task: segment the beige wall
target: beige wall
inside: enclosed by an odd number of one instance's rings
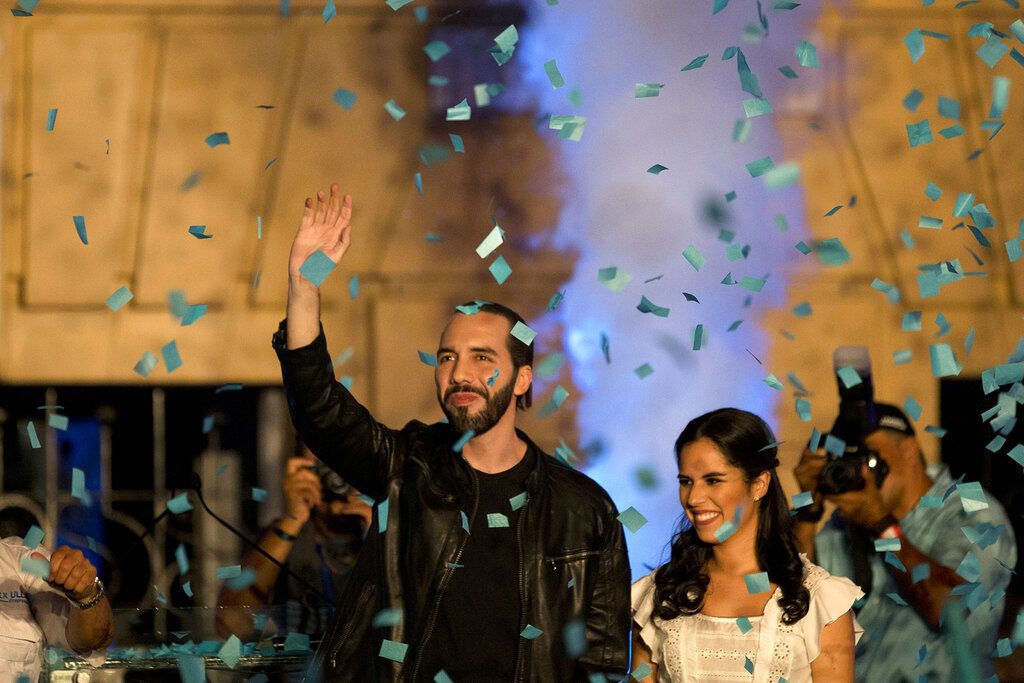
[[[455,303],[477,297],[504,300],[534,317],[572,270],[574,258],[548,247],[527,249],[527,241],[553,226],[558,214],[560,181],[548,143],[534,131],[534,112],[456,123],[439,121],[428,112],[426,31],[409,11],[394,13],[382,1],[337,2],[338,17],[325,25],[319,16],[322,3],[294,2],[291,18],[280,18],[277,0],[176,0],[140,9],[138,2],[78,2],[41,5],[35,18],[3,21],[3,172],[0,262],[0,383],[274,383],[280,375],[268,341],[284,313],[287,251],[305,197],[334,179],[355,196],[354,244],[344,265],[324,285],[324,322],[333,355],[351,346],[356,354],[338,372],[353,375],[357,392],[388,422],[437,416],[430,369],[420,364],[415,350],[434,351],[442,324]],[[501,251],[514,270],[506,288],[498,287],[474,249],[490,229],[495,214],[509,234]],[[170,376],[161,363],[146,381],[131,371],[145,350],[157,354],[173,338],[185,364]],[[466,153],[425,169],[417,157],[418,146],[429,141],[448,146],[449,131],[463,135]],[[167,294],[184,288],[190,303],[208,303],[210,312],[196,324],[184,328],[168,313]],[[547,447],[556,433],[571,437],[573,416],[567,411],[536,426]],[[120,285],[129,285],[136,298],[116,314],[103,303]],[[357,93],[356,105],[347,112],[331,100],[339,86]],[[228,131],[231,144],[211,149],[203,142],[208,133]],[[79,243],[71,216],[85,215],[90,244]],[[393,97],[409,114],[397,123],[382,108]],[[197,240],[186,232],[191,224],[205,224],[213,239]],[[348,279],[358,273],[362,292],[350,301]],[[45,132],[47,109],[58,107],[55,131]],[[418,196],[412,178],[422,170],[425,196]],[[186,192],[182,183],[197,170],[204,175]],[[439,245],[425,241],[428,230],[446,237]],[[263,216],[263,239],[257,240],[257,216]],[[539,341],[542,349],[558,343],[555,337]]]
[[[851,264],[824,269],[809,255],[788,274],[788,307],[764,317],[763,325],[775,338],[768,361],[778,376],[794,370],[811,392],[815,427],[827,430],[835,414],[837,397],[830,356],[838,344],[862,344],[871,347],[877,397],[901,405],[910,394],[924,407],[919,426],[939,424],[939,380],[931,375],[929,343],[949,342],[964,367],[960,377],[978,377],[985,368],[1005,361],[1024,332],[1021,317],[1024,260],[1011,265],[1002,244],[1018,234],[1018,222],[1024,214],[1024,195],[1021,191],[1024,134],[1019,126],[1024,107],[1019,65],[1008,55],[992,70],[974,54],[983,39],[966,37],[969,26],[984,19],[1003,31],[1019,15],[997,4],[959,11],[910,3],[860,1],[841,11],[827,7],[811,39],[818,43],[824,72],[813,90],[798,87],[778,118],[789,155],[802,161],[806,200],[805,220],[814,239],[839,237],[852,255]],[[984,231],[994,248],[983,249],[951,213],[958,192],[971,192],[990,209],[998,227]],[[945,286],[938,297],[921,298],[916,280],[918,266],[958,258],[966,270],[987,273]],[[993,75],[1009,76],[1013,80],[1004,128],[991,142],[979,126],[989,112]],[[789,387],[777,413],[784,434],[792,435],[783,450],[786,462],[794,463],[810,425],[799,421]],[[946,140],[937,131],[955,123],[936,113],[939,94],[961,101],[964,136]],[[925,37],[926,54],[914,65],[902,40],[914,27],[951,35],[949,42]],[[905,125],[929,118],[935,141],[912,149],[908,145]],[[875,277],[899,287],[903,299],[895,306],[870,286]],[[922,332],[902,332],[900,322],[905,311],[922,310]],[[926,96],[915,114],[907,111],[900,102],[915,87]],[[941,231],[917,228],[921,215],[944,218]],[[952,332],[938,340],[935,319],[941,311],[952,324]],[[906,365],[893,365],[894,351],[911,348],[914,360]],[[923,192],[929,180],[943,189],[942,197],[934,203]],[[935,459],[939,440],[922,433],[922,446]],[[798,319],[790,309],[807,300],[813,315]],[[858,203],[826,218],[824,214],[835,205],[846,204],[854,194]],[[976,331],[973,350],[966,355],[963,343],[971,327]],[[908,251],[898,236],[906,228],[917,245]],[[795,343],[778,334],[781,328],[796,334]],[[973,162],[966,159],[976,148],[983,151]],[[978,267],[967,246],[985,262]]]

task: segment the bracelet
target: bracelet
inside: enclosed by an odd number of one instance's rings
[[[888,514],[884,517],[870,529],[871,533],[877,538],[891,538],[902,537],[902,530],[899,525],[898,521],[892,514]]]
[[[286,532],[282,529],[280,527],[274,526],[271,531],[280,538],[285,541],[290,542],[294,542],[298,540],[297,536],[290,534]]]
[[[95,595],[87,601],[83,602],[79,602],[69,598],[72,605],[81,610],[87,610],[97,605],[102,600],[105,595],[105,589],[104,585],[100,579],[96,577],[93,584],[96,587],[97,591]]]

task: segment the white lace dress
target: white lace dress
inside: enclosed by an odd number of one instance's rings
[[[845,614],[862,594],[861,590],[846,578],[834,577],[804,558],[804,583],[810,594],[808,614],[796,624],[784,625],[778,600],[782,593],[777,589],[768,602],[762,615],[748,618],[715,617],[698,614],[665,621],[653,616],[654,572],[632,585],[632,605],[635,623],[640,627],[640,637],[652,652],[652,661],[659,665],[658,683],[685,683],[701,681],[752,681],[756,683],[777,683],[781,678],[790,683],[804,683],[812,681],[810,665],[820,652],[819,641],[822,628]],[[855,640],[859,639],[864,630],[854,621]]]

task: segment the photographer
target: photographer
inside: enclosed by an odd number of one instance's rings
[[[944,464],[929,474],[912,424],[898,407],[875,402],[868,396],[869,407],[860,446],[867,456],[855,461],[827,456],[825,450],[805,450],[794,472],[802,490],[813,492],[814,504],[796,511],[798,540],[808,557],[832,574],[851,578],[867,593],[856,617],[866,630],[856,650],[856,677],[858,681],[954,681],[966,658],[982,677],[991,674],[996,635],[1004,607],[1004,595],[1017,554],[1012,527],[998,501],[986,495],[985,504],[964,500]],[[957,661],[952,653],[954,644],[943,610],[947,608],[963,610],[970,652]],[[850,472],[835,474],[843,460],[856,463],[860,476],[850,483]],[[815,536],[827,500],[835,505],[835,513]],[[899,549],[876,552],[876,540],[899,539]]]
[[[306,447],[302,445],[302,455],[288,459],[283,487],[286,512],[264,530],[257,542],[262,549],[333,601],[341,595],[372,519],[372,508],[360,499],[357,491],[316,459]],[[220,607],[260,606],[273,604],[285,606],[284,623],[278,625],[283,630],[311,634],[323,634],[330,622],[330,606],[317,594],[250,547],[243,555],[240,565],[254,569],[256,576],[251,585],[238,591],[223,587],[218,603]],[[240,637],[252,631],[252,624],[233,610],[222,610],[219,618],[223,626]]]

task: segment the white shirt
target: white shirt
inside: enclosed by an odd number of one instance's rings
[[[51,586],[44,580],[21,570],[22,559],[37,551],[48,559],[51,554],[42,547],[26,548],[19,537],[0,538],[0,683],[14,682],[20,675],[28,675],[30,681],[36,681],[39,676],[44,646],[55,647],[71,650],[66,638],[66,626],[71,604],[64,594]],[[101,665],[105,659],[104,651],[94,651],[83,656],[95,666]]]
[[[752,681],[756,683],[775,683],[782,677],[790,683],[807,683],[811,681],[810,665],[820,652],[821,630],[847,612],[862,594],[861,589],[847,579],[832,576],[804,558],[804,583],[810,594],[808,613],[796,624],[784,624],[781,619],[783,612],[778,602],[782,592],[777,588],[761,616],[746,617],[750,627],[744,634],[740,619],[730,617],[715,617],[697,614],[664,621],[654,616],[654,572],[632,585],[632,604],[635,621],[640,628],[640,637],[652,653],[652,661],[659,665],[658,683],[686,683],[700,681]],[[855,641],[864,631],[854,620]]]

